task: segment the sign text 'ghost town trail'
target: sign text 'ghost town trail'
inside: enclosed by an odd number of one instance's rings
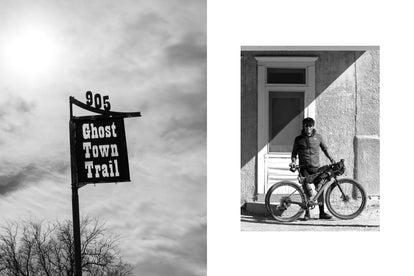
[[[78,183],[122,182],[123,181],[130,181],[128,159],[125,135],[125,131],[123,118],[81,118],[75,120],[75,142],[78,179]]]

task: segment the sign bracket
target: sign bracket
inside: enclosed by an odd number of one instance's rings
[[[70,105],[74,104],[83,109],[109,117],[120,117],[124,118],[137,117],[141,117],[141,112],[121,112],[107,111],[92,107],[83,103],[76,99],[72,96],[70,96]],[[72,118],[73,117],[71,113],[71,120]],[[71,109],[72,111],[72,106]]]

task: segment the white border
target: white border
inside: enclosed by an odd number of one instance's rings
[[[412,211],[412,197],[414,193],[414,185],[410,185],[410,173],[402,173],[412,162],[413,150],[406,146],[413,131],[410,112],[414,101],[414,94],[407,83],[412,77],[412,64],[414,64],[412,27],[414,23],[411,1],[313,1],[281,1],[277,0],[235,1],[208,0],[208,7],[208,187],[208,276],[225,275],[236,275],[240,276],[286,274],[293,275],[304,275],[315,270],[318,275],[348,276],[352,274],[365,275],[409,275],[412,270],[412,255],[409,250],[414,247]],[[319,228],[320,232],[285,231],[281,232],[240,232],[240,49],[241,45],[380,45],[381,151],[381,208],[380,212],[381,232],[327,232]],[[322,254],[311,253],[305,258],[301,252],[310,252],[323,250]],[[348,260],[344,269],[337,269],[344,260]],[[311,246],[318,243],[317,249]]]

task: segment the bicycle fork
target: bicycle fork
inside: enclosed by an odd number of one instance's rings
[[[341,197],[344,202],[350,201],[349,200],[349,196],[345,194],[342,188],[338,183],[336,177],[335,178],[335,183],[331,185],[336,185],[341,193]]]

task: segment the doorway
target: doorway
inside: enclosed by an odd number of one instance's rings
[[[315,119],[315,63],[318,57],[273,56],[275,57],[256,57],[257,63],[258,77],[257,81],[258,89],[258,104],[257,108],[258,112],[257,145],[257,196],[266,193],[268,188],[273,184],[281,180],[296,180],[296,175],[291,173],[288,168],[292,148],[295,137],[300,134],[302,121],[304,117],[311,117]]]

